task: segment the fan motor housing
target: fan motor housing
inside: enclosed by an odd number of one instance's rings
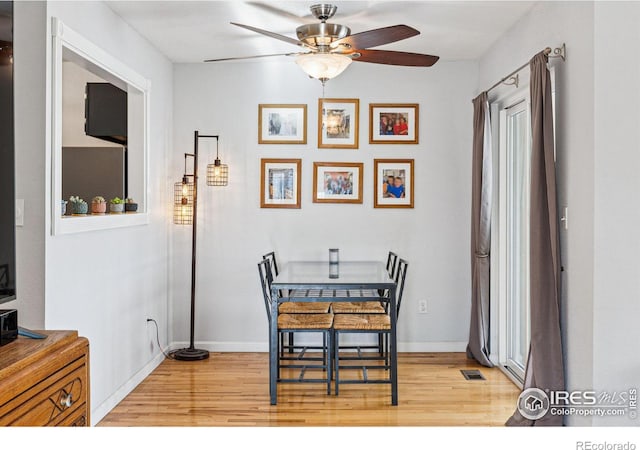
[[[323,22],[322,23],[310,24],[299,26],[296,30],[298,39],[310,45],[321,47],[321,48],[327,46],[335,41],[350,35],[351,31],[349,27],[343,25]]]

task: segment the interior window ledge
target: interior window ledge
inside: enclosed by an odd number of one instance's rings
[[[54,235],[69,234],[93,231],[147,225],[149,222],[149,212],[142,212],[140,213],[106,214],[104,215],[67,216],[61,218],[55,226]]]

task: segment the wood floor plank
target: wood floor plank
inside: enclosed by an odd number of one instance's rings
[[[340,396],[326,395],[326,384],[279,384],[278,389],[278,405],[269,404],[268,353],[211,353],[210,359],[196,362],[185,362],[166,360],[100,422],[99,426],[447,426],[481,425],[501,426],[513,412],[520,390],[498,369],[481,367],[462,353],[399,353],[399,405],[390,406],[390,385],[340,385]],[[460,369],[480,369],[486,380],[481,381],[468,381],[460,374]]]

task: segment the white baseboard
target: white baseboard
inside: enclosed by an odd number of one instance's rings
[[[155,357],[133,376],[115,392],[99,405],[91,411],[91,426],[95,426],[103,418],[136,387],[161,364],[165,358],[163,354],[161,352]]]
[[[194,343],[197,348],[214,352],[268,352],[268,343],[264,342],[224,342],[204,341]],[[407,343],[400,342],[397,349],[401,352],[417,353],[420,352],[432,352],[436,353],[443,352],[466,352],[467,342],[457,342],[413,342]],[[175,342],[170,345],[171,350],[187,347],[189,346],[189,342]]]
[[[398,351],[403,352],[413,353],[426,352],[440,353],[449,352],[466,352],[467,342],[444,341],[446,342],[400,342],[398,345]]]
[[[268,342],[226,342],[204,341],[199,342],[195,342],[195,347],[201,349],[213,352],[269,352]],[[189,347],[189,342],[185,342],[179,341],[180,342],[175,342],[170,345],[170,349],[173,350]]]

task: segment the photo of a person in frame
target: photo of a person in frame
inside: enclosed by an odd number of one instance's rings
[[[383,193],[386,197],[386,195],[388,191],[388,187],[394,185],[394,181],[395,177],[392,175],[388,175],[385,182],[383,182]]]
[[[380,115],[380,135],[393,135],[393,125],[390,121],[389,117],[385,114]]]
[[[394,113],[389,112],[380,114],[380,135],[386,135],[407,136],[409,133],[408,117],[406,113]]]
[[[324,177],[324,191],[325,195],[353,195],[353,172],[325,172]]]
[[[405,170],[403,169],[398,170],[394,169],[390,169],[386,170],[383,170],[383,198],[405,198],[406,194],[405,187]]]
[[[403,180],[399,177],[395,177],[393,186],[388,186],[387,191],[388,196],[392,198],[405,198],[405,188]]]

